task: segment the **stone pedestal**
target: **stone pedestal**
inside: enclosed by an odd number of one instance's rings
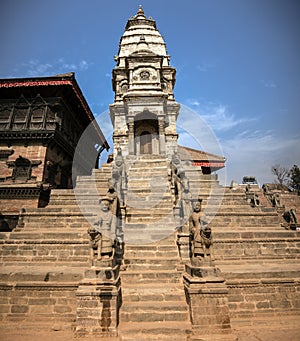
[[[228,294],[228,290],[225,284],[225,280],[220,275],[220,270],[216,267],[207,265],[203,262],[203,266],[194,266],[186,263],[185,272],[183,276],[186,295],[190,310],[190,315],[192,326],[192,333],[191,340],[199,340],[203,341],[218,340],[234,341],[236,339],[231,330],[227,296]]]
[[[102,337],[106,337],[117,336],[117,331],[119,311],[121,303],[121,293],[119,271],[119,266],[113,267],[93,267],[86,271],[84,280],[80,284],[76,293],[77,303],[76,336],[80,337],[90,335]]]

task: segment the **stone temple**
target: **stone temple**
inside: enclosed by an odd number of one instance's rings
[[[181,108],[174,98],[175,70],[171,65],[165,42],[152,18],[147,18],[141,8],[128,21],[121,39],[112,75],[114,101],[110,106],[110,115],[114,130],[113,137],[114,151],[106,163],[97,168],[100,153],[109,147],[72,74],[35,79],[0,80],[0,115],[1,133],[0,155],[1,175],[0,183],[2,231],[0,235],[1,252],[0,295],[0,329],[2,335],[21,335],[26,330],[35,340],[40,329],[55,340],[55,333],[65,332],[69,339],[77,338],[123,340],[243,340],[243,329],[264,325],[277,329],[284,314],[286,328],[297,328],[300,310],[299,285],[299,244],[297,211],[300,207],[300,200],[296,193],[284,191],[271,184],[264,185],[262,189],[256,184],[220,186],[216,171],[226,166],[224,157],[178,145],[177,120]]]

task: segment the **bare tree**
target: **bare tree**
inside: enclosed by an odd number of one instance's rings
[[[284,183],[287,179],[289,175],[289,169],[286,168],[281,166],[280,164],[275,164],[277,165],[272,166],[271,170],[272,172],[276,177],[276,178],[275,182],[279,183],[279,184],[282,188],[284,185]]]

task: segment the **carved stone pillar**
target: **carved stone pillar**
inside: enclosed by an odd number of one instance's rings
[[[163,119],[159,119],[158,121],[159,133],[159,151],[160,155],[165,155],[166,151],[165,136],[165,124]]]
[[[128,145],[129,151],[129,155],[134,155],[135,151],[134,130],[134,121],[132,120],[131,119],[128,123],[129,136],[128,139],[129,147]]]

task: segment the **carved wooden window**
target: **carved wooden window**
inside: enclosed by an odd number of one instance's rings
[[[2,130],[9,129],[10,125],[10,121],[11,113],[12,110],[9,108],[0,108],[0,130]]]
[[[32,177],[31,176],[32,169],[30,160],[27,159],[20,156],[16,159],[15,164],[15,166],[13,170],[12,178],[14,179],[23,180],[28,180]]]
[[[56,124],[57,120],[56,119],[56,115],[54,111],[50,108],[47,108],[47,116],[46,125],[47,129],[54,129],[56,128]]]
[[[24,129],[26,128],[26,124],[28,111],[28,107],[15,107],[14,113],[13,128],[13,129],[20,130]]]
[[[44,117],[45,109],[47,108],[40,106],[38,107],[36,107],[32,108],[32,110],[30,122],[30,128],[33,129],[43,129]]]

